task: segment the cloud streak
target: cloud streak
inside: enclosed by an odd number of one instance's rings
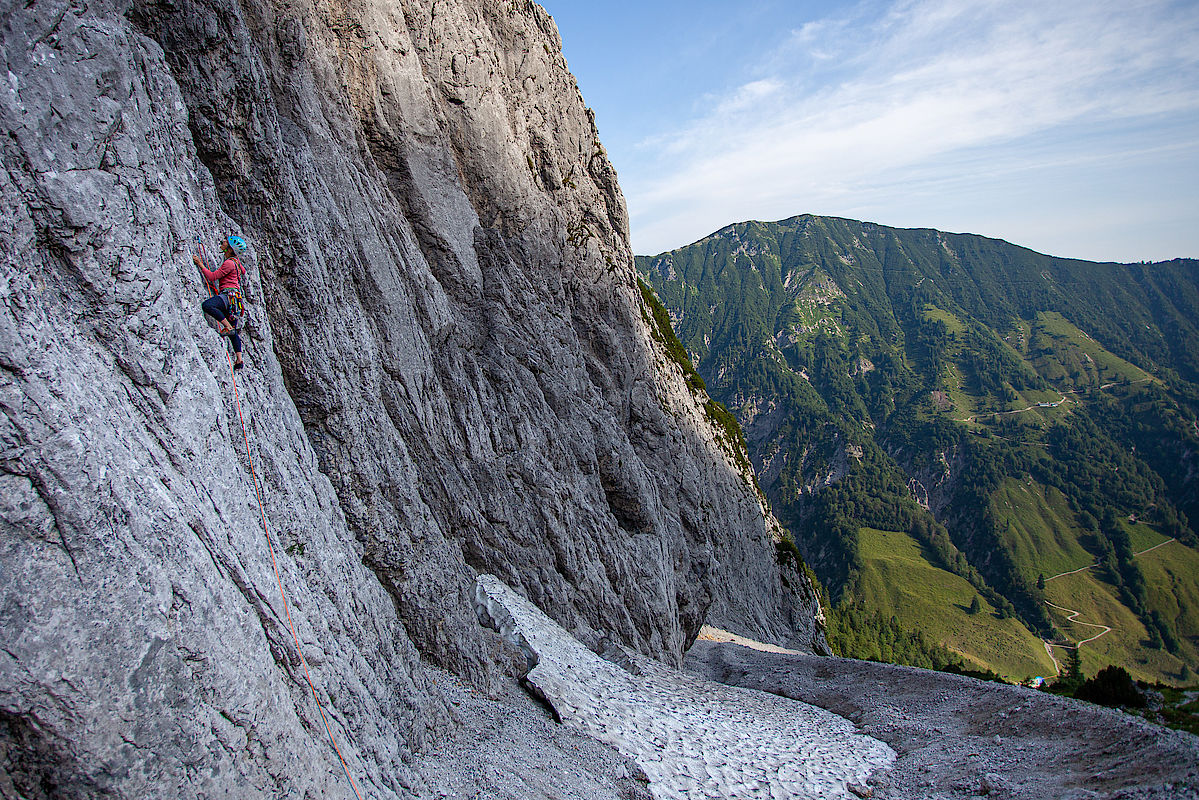
[[[1195,143],[1199,115],[1199,5],[1164,1],[1031,3],[1020,0],[900,0],[888,6],[861,5],[845,16],[805,24],[759,62],[756,78],[724,96],[708,97],[704,109],[680,129],[644,142],[633,160],[637,168],[621,173],[633,216],[634,247],[640,252],[655,252],[692,241],[727,223],[749,218],[777,218],[803,212],[838,213],[878,207],[883,217],[901,179],[914,193],[969,176],[959,170],[994,171],[983,151],[994,147],[1005,170],[1067,168],[1071,162],[1095,163],[1133,148],[1128,121],[1191,119],[1170,137],[1155,131],[1148,146],[1142,129],[1136,147],[1199,161]]]

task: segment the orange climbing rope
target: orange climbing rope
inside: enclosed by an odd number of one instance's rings
[[[357,800],[363,799],[348,769],[348,765],[338,746],[311,677],[308,665],[301,648],[278,567],[273,540],[269,530],[261,490],[256,474],[241,406],[236,374],[231,358],[226,350],[226,358],[230,368],[235,402],[256,498],[259,506],[262,525],[266,538],[272,566],[291,635],[298,655],[303,667],[305,679],[309,687],[330,742],[338,757],[346,777]],[[208,262],[207,253],[202,243],[198,241],[201,259],[207,266]],[[207,285],[211,293],[212,287]]]

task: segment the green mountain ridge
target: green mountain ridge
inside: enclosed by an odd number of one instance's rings
[[[1080,640],[1084,612],[1120,613],[1121,627],[1082,647],[1084,668],[1101,654],[1146,679],[1180,682],[1199,665],[1199,566],[1190,566],[1197,540],[1188,520],[1199,517],[1199,261],[1123,265],[1054,258],[997,239],[804,215],[774,223],[748,222],[729,226],[688,247],[637,260],[638,271],[655,291],[710,394],[739,418],[763,491],[830,592],[834,607],[922,632],[972,664],[1018,678],[1062,660],[1063,646]],[[1178,556],[1156,563],[1169,548],[1138,556],[1134,543],[1172,540]],[[1022,628],[1006,641],[981,621],[980,612]],[[1075,581],[1089,608],[1069,607],[1058,588]],[[1052,576],[1091,564],[1099,565],[1065,579]],[[977,594],[978,602],[961,602],[965,586]],[[1081,612],[1068,621],[1058,605]]]

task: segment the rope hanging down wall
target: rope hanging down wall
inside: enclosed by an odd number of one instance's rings
[[[262,491],[257,478],[248,438],[248,434],[242,411],[236,371],[233,367],[233,362],[226,347],[225,354],[230,370],[234,398],[254,491],[259,506],[261,523],[266,539],[271,562],[277,586],[297,655],[303,667],[305,680],[309,688],[328,738],[342,766],[347,780],[357,800],[363,799],[350,773],[347,765],[333,734],[325,711],[311,677],[307,661],[303,654],[290,610],[290,606],[281,578],[273,542],[265,512]],[[206,269],[209,262],[207,252],[202,243],[197,239],[200,256]],[[208,290],[212,292],[214,288],[209,285]]]

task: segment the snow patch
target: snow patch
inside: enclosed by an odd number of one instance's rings
[[[775,695],[712,683],[668,668],[634,653],[630,657],[638,669],[630,672],[599,657],[494,576],[479,576],[475,600],[481,619],[499,622],[504,637],[521,645],[534,665],[525,680],[551,704],[563,722],[611,745],[638,763],[650,781],[649,789],[657,800],[690,800],[694,798],[855,798],[847,784],[864,785],[873,771],[891,767],[897,755],[887,744],[858,733],[849,721],[818,708]]]

